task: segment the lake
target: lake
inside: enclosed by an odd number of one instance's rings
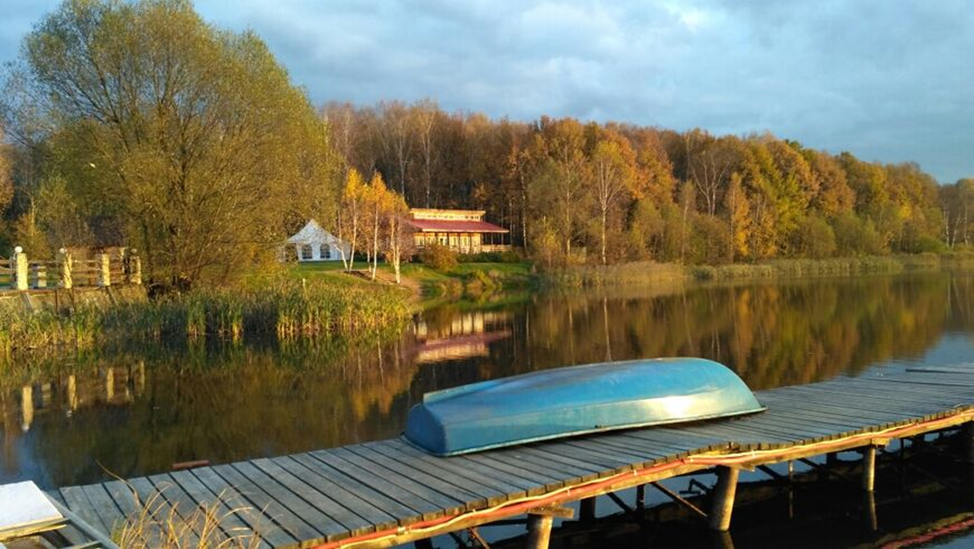
[[[206,459],[214,463],[281,454],[398,436],[408,410],[426,392],[471,382],[573,364],[663,356],[703,356],[731,366],[755,390],[810,382],[882,369],[901,369],[906,365],[970,361],[974,353],[974,276],[928,274],[912,275],[698,286],[677,292],[648,289],[578,289],[437,306],[417,316],[398,337],[351,343],[329,340],[124,346],[67,357],[37,359],[25,373],[0,379],[3,448],[0,457],[0,483],[29,479],[48,487],[162,472],[181,462]]]

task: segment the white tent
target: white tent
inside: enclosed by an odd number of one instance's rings
[[[350,249],[349,244],[339,239],[321,227],[313,218],[299,232],[287,239],[287,245],[294,247],[298,261],[339,261],[342,257],[342,249],[344,249],[345,257],[349,257]]]

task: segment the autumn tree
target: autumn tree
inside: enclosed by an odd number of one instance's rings
[[[717,139],[698,129],[687,132],[684,137],[686,170],[689,180],[693,182],[706,208],[706,214],[714,216],[718,207],[720,193],[730,176],[736,160],[734,139],[729,137]]]
[[[590,175],[589,166],[583,150],[584,138],[582,125],[573,119],[546,122],[543,118],[542,132],[545,138],[544,147],[550,160],[549,169],[554,171],[544,180],[549,182],[549,190],[552,194],[558,211],[565,257],[570,260],[572,253],[572,243],[574,239],[576,218],[583,198],[583,189]]]
[[[747,258],[750,252],[749,247],[751,228],[751,209],[749,201],[743,187],[742,178],[739,173],[734,173],[731,177],[729,186],[725,195],[725,207],[727,214],[730,240],[729,245],[731,252],[731,261],[737,258]]]
[[[405,196],[407,191],[407,171],[410,163],[414,140],[413,118],[408,107],[400,101],[379,103],[379,110],[382,115],[382,125],[377,130],[384,147],[388,152],[393,163],[393,167],[400,194]]]
[[[600,222],[600,257],[603,265],[608,263],[606,250],[608,221],[610,213],[614,213],[633,184],[635,176],[635,157],[627,141],[617,134],[609,134],[604,138],[599,140],[596,146],[591,160],[594,184],[594,189]]]
[[[346,271],[354,270],[354,260],[356,248],[361,239],[360,231],[366,205],[366,185],[361,175],[354,167],[348,171],[343,189],[341,205],[337,218],[338,236],[339,240],[346,240],[349,244],[349,257],[345,258],[344,247],[340,247],[342,260]]]
[[[425,207],[431,207],[434,163],[438,152],[434,143],[436,125],[440,113],[435,102],[429,100],[425,100],[413,106],[412,111],[412,117],[421,156],[422,175],[425,198]]]
[[[413,234],[409,227],[409,208],[404,198],[393,190],[389,190],[386,194],[382,210],[385,217],[385,242],[384,255],[387,261],[393,268],[396,283],[401,284],[401,265],[403,258],[412,255],[414,248]]]
[[[320,183],[332,179],[332,157],[325,129],[304,94],[290,83],[286,73],[255,34],[220,31],[202,21],[187,0],[143,0],[127,3],[104,0],[65,0],[55,11],[44,18],[24,40],[23,61],[33,95],[49,108],[62,163],[48,166],[70,181],[85,180],[96,184],[84,187],[115,220],[128,241],[147,254],[147,265],[158,282],[185,286],[204,278],[224,279],[239,271],[236,267],[272,258],[270,253],[283,238],[289,215],[311,188],[322,200],[332,187]]]
[[[389,201],[388,190],[380,174],[376,172],[373,176],[368,186],[363,191],[363,225],[366,235],[367,256],[371,263],[369,267],[370,277],[374,281],[377,273],[378,259],[382,237],[382,229],[385,219]]]

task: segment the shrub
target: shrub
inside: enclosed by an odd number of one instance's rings
[[[458,264],[457,254],[445,246],[438,244],[429,244],[423,248],[419,255],[421,262],[431,268],[435,270],[447,272],[456,268]]]
[[[522,259],[519,254],[513,251],[505,251],[501,252],[483,252],[471,254],[460,254],[457,259],[461,263],[519,263]]]
[[[835,233],[831,226],[822,218],[813,215],[805,217],[799,221],[797,230],[795,231],[793,244],[796,255],[816,259],[821,259],[833,256],[837,250],[837,246]]]

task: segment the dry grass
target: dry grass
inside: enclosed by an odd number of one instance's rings
[[[264,524],[270,523],[261,511],[240,502],[223,492],[211,501],[201,503],[191,508],[181,507],[178,502],[167,501],[167,491],[171,489],[163,486],[143,500],[129,484],[136,512],[123,523],[117,524],[112,539],[123,549],[255,549],[260,546],[260,533]]]

